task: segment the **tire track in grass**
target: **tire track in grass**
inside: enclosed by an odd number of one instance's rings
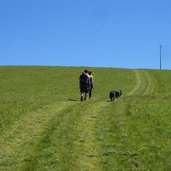
[[[68,115],[63,122],[60,127],[54,127],[53,133],[50,134],[48,133],[50,143],[48,147],[45,142],[42,149],[44,149],[41,154],[39,163],[43,163],[40,161],[45,161],[44,166],[49,167],[51,171],[56,167],[56,170],[67,170],[72,171],[79,170],[84,171],[88,170],[98,171],[102,170],[100,162],[100,156],[101,154],[100,149],[100,145],[98,141],[96,133],[98,128],[96,127],[96,123],[99,112],[104,105],[104,101],[100,101],[96,99],[97,100],[93,100],[81,103],[74,108],[70,110]],[[53,149],[54,152],[50,157],[46,158],[46,153],[49,153]],[[56,166],[50,163],[56,161],[57,162]],[[40,168],[38,163],[37,166],[38,170],[41,170],[41,166]],[[49,158],[52,158],[51,162],[50,162]],[[55,138],[60,136],[60,139]]]
[[[5,170],[9,168],[11,169],[9,170],[16,170],[16,166],[17,167],[24,161],[27,156],[32,155],[33,152],[34,154],[35,147],[38,146],[41,140],[45,133],[49,128],[50,121],[54,119],[56,117],[62,117],[64,116],[60,116],[60,113],[63,109],[70,108],[73,104],[74,103],[62,102],[58,104],[51,106],[44,110],[40,110],[36,112],[27,113],[22,119],[18,120],[15,124],[5,131],[3,133],[1,136],[0,147],[0,170]]]
[[[144,95],[142,96],[150,94],[154,91],[153,90],[152,79],[148,73],[148,71],[144,70],[132,70],[135,72],[136,82],[135,86],[134,87],[131,92],[128,93],[128,96],[135,95]]]
[[[76,139],[76,135],[74,133],[73,127],[75,122],[79,119],[78,110],[79,112],[79,106],[77,102],[76,104],[67,107],[60,111],[61,118],[57,116],[56,116],[50,121],[48,125],[48,129],[46,131],[44,136],[40,139],[39,143],[40,144],[35,147],[35,149],[34,153],[30,154],[20,167],[23,170],[28,170],[30,167],[33,171],[33,166],[31,165],[34,165],[34,170],[44,170],[44,169],[57,171],[58,170],[71,170],[75,166],[73,154],[72,155],[71,148],[73,143]]]
[[[95,103],[86,104],[87,106],[87,110],[85,111],[83,116],[82,116],[77,124],[77,128],[79,129],[79,140],[75,142],[74,147],[79,149],[75,150],[78,154],[77,161],[76,160],[77,166],[76,170],[87,171],[100,171],[102,170],[102,166],[100,162],[100,158],[102,157],[100,144],[97,138],[97,133],[98,129],[96,124],[99,112],[100,112],[103,107],[105,107],[105,105],[104,101],[98,101]]]
[[[96,125],[97,119],[100,111],[107,103],[98,99],[94,100],[88,101],[87,102],[79,103],[76,107],[72,106],[68,112],[67,116],[63,119],[61,125],[54,125],[54,127],[48,129],[53,131],[47,131],[47,138],[49,142],[47,143],[46,137],[42,140],[43,142],[41,146],[41,153],[38,147],[37,154],[34,158],[38,155],[39,159],[34,165],[37,170],[41,170],[46,167],[50,170],[67,170],[72,171],[79,170],[84,171],[88,170],[98,171],[102,170],[101,161],[100,157],[102,156],[101,150],[101,146],[97,137],[97,133],[98,129]],[[23,168],[27,168],[32,162],[28,162],[24,164]],[[62,112],[66,112],[65,110]],[[55,123],[55,118],[54,121]]]
[[[95,124],[98,113],[103,104],[103,102],[95,101],[81,103],[73,102],[68,104],[68,103],[55,104],[46,109],[35,112],[27,113],[23,118],[19,120],[2,134],[1,138],[0,149],[0,170],[40,170],[48,166],[52,170],[56,170],[70,169],[75,170],[75,168],[82,170],[101,170],[98,159],[99,152],[97,151],[96,128]],[[49,155],[52,148],[56,151],[52,154],[53,158],[49,161]],[[59,137],[59,139],[55,139],[54,137]],[[82,138],[86,138],[83,140]]]
[[[146,90],[144,94],[146,95],[151,94],[153,93],[154,89],[153,83],[153,79],[149,74],[147,70],[143,71],[144,75],[146,78]]]
[[[142,84],[141,75],[140,77],[140,72],[137,70],[133,70],[134,73],[135,71],[135,78],[136,76],[135,80],[136,78],[136,83],[134,87],[131,92],[128,93],[128,96],[130,96],[136,93],[140,88]]]

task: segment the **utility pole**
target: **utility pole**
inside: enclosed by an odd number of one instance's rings
[[[161,56],[162,45],[158,45],[160,46],[160,71],[162,69],[161,66],[162,61]]]

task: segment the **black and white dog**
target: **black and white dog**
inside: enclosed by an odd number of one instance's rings
[[[110,90],[109,97],[111,100],[112,101],[116,100],[114,99],[120,97],[122,94],[122,90],[116,91],[117,90],[112,90],[111,92]]]

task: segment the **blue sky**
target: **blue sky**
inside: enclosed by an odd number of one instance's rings
[[[86,66],[99,67],[134,68],[159,69],[159,44],[162,44],[162,69],[171,69],[171,0],[14,0],[0,0],[0,65],[35,65],[58,66]]]

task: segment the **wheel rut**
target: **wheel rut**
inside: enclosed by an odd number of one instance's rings
[[[102,156],[100,148],[101,148],[97,138],[97,131],[98,129],[96,125],[98,115],[102,108],[105,107],[104,101],[98,101],[98,102],[88,105],[88,109],[85,111],[83,116],[82,116],[77,124],[77,128],[79,129],[79,137],[78,141],[75,142],[74,147],[75,148],[76,146],[79,150],[77,161],[77,169],[75,170],[89,171],[93,170],[94,171],[98,171],[102,170],[102,167],[99,158]]]
[[[153,91],[152,79],[148,72],[149,71],[143,70],[133,70],[134,73],[135,71],[135,76],[136,82],[134,88],[129,92],[127,96],[138,95],[142,96],[147,95],[152,93]]]
[[[51,106],[49,106],[45,109],[42,109],[38,111],[34,112],[26,113],[24,117],[17,121],[14,125],[10,126],[10,128],[4,131],[1,136],[0,157],[0,170],[4,168],[8,168],[8,165],[11,169],[13,165],[14,169],[16,169],[25,159],[25,157],[29,158],[29,155],[33,156],[35,150],[44,136],[49,133],[48,132],[49,128],[53,126],[51,124],[55,117],[60,117],[58,118],[62,117],[60,116],[63,110],[65,110],[73,105],[72,103],[68,104],[68,102],[66,103],[61,102],[60,104],[56,104]],[[55,124],[59,124],[61,123],[57,123]]]

